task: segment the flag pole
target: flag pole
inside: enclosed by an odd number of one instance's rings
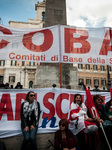
[[[60,43],[61,39],[61,36],[60,25],[58,25],[58,32],[60,36],[59,37],[59,53],[60,51],[59,55],[60,59],[59,57],[60,63],[59,62],[60,71],[60,88],[62,88],[62,67],[61,54],[61,41]]]
[[[62,63],[60,63],[60,88],[62,88]]]
[[[108,140],[105,132],[103,126],[101,122],[100,121],[100,126],[102,130],[104,135],[109,148],[109,150],[112,150]]]

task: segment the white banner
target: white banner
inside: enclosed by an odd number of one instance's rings
[[[112,42],[111,44],[112,31],[108,28],[83,28],[64,26],[60,26],[61,35],[61,62],[66,63],[71,63],[90,64],[94,64],[107,65],[112,65]]]
[[[58,124],[59,120],[63,118],[68,119],[69,115],[69,109],[70,105],[74,100],[74,94],[78,94],[77,93],[81,94],[84,101],[86,100],[86,95],[85,91],[73,90],[64,89],[56,88],[47,88],[43,89],[30,89],[35,92],[36,97],[35,98],[38,102],[39,100],[41,112],[39,124],[38,133],[44,133],[55,132],[58,128]],[[0,90],[0,138],[10,137],[13,136],[20,135],[22,134],[21,131],[20,111],[21,105],[24,100],[25,100],[26,96],[26,94],[31,90],[27,90],[21,89],[23,90],[13,89],[11,90],[9,89],[5,90]],[[102,95],[106,103],[109,99],[110,101],[110,92],[91,92],[92,95],[98,94]]]
[[[57,64],[60,60],[59,56],[59,38],[58,40],[59,34],[58,27],[56,26],[46,28],[38,29],[25,29],[13,28],[4,26],[0,26],[0,60],[13,60],[24,61],[43,62],[57,62]]]
[[[23,29],[7,27],[2,25],[0,27],[0,60],[17,60],[26,61],[41,62],[60,63],[58,62],[65,63],[74,63],[87,64],[112,65],[112,32],[111,28],[82,28],[66,26],[58,25],[40,29]]]

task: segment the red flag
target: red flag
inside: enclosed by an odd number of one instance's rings
[[[98,117],[100,117],[98,112],[94,104],[93,99],[92,97],[89,89],[87,90],[86,86],[85,85],[86,95],[87,98],[86,99],[86,104],[90,113],[90,114],[93,118]]]
[[[112,89],[110,87],[110,96],[112,100]]]

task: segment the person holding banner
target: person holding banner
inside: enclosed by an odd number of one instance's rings
[[[58,150],[76,150],[75,145],[76,147],[76,141],[75,143],[74,135],[72,133],[68,128],[68,121],[65,119],[61,119],[59,122],[59,131],[58,129],[55,133],[54,142],[55,140],[55,149]]]
[[[85,148],[86,150],[85,139],[85,134],[90,134],[94,133],[98,130],[98,126],[97,128],[96,123],[94,123],[94,119],[88,117],[87,113],[87,109],[86,105],[82,102],[82,96],[79,94],[75,94],[74,98],[74,102],[71,105],[70,113],[70,117],[69,121],[70,121],[69,127],[70,129],[73,133],[78,139],[79,142],[82,142],[78,145],[80,145],[80,148],[81,150]]]
[[[25,150],[29,140],[31,141],[32,145],[34,150],[37,150],[36,137],[36,135],[38,127],[40,112],[40,106],[39,101],[38,103],[35,99],[35,95],[33,91],[29,91],[31,92],[28,92],[26,96],[26,100],[22,103],[21,108],[21,126],[24,138],[23,141],[21,148],[21,150]]]

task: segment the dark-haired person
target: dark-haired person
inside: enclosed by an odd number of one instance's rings
[[[87,109],[86,105],[82,102],[82,96],[79,94],[75,94],[74,98],[74,102],[72,102],[70,110],[70,116],[69,120],[70,122],[69,126],[70,130],[71,130],[78,141],[80,148],[80,150],[87,149],[88,145],[87,146],[88,142],[86,145],[85,136],[85,134],[88,134],[89,137],[89,134],[91,134],[90,136],[93,138],[94,138],[94,136],[92,137],[92,135],[98,130],[98,126],[97,128],[95,121],[94,123],[94,119],[88,117],[87,113]],[[88,149],[95,149],[93,148],[94,144],[91,144],[91,148]]]
[[[21,148],[21,150],[25,150],[25,149],[27,145],[29,140],[31,141],[32,145],[34,150],[37,150],[36,137],[36,135],[38,127],[40,112],[40,108],[39,101],[38,103],[35,99],[35,95],[33,91],[29,91],[31,92],[28,92],[26,96],[26,100],[22,103],[21,108],[21,126],[24,138],[23,141]]]
[[[112,121],[112,99],[110,100],[104,105],[105,113],[107,117],[110,121]],[[112,123],[112,122],[111,122],[111,123]]]
[[[59,121],[59,130],[55,132],[55,136],[54,140],[55,142],[55,146],[56,150],[76,150],[75,145],[76,147],[76,143],[74,139],[74,135],[72,133],[68,128],[68,121],[65,119],[63,119]]]
[[[100,95],[94,95],[93,98],[94,103],[97,110],[99,114],[100,118],[96,118],[96,122],[97,120],[100,124],[101,122],[103,126],[105,132],[110,145],[111,145],[111,149],[112,147],[112,124],[110,120],[107,115],[106,116],[105,109],[103,103],[104,101],[102,96]],[[103,132],[102,131],[102,127],[101,129],[99,124],[99,132],[100,138],[104,141],[101,143],[103,143],[106,149],[108,149],[108,146]]]
[[[16,84],[15,89],[22,89],[22,86],[20,82],[17,82],[17,86]]]
[[[88,117],[87,113],[87,109],[86,105],[82,102],[82,96],[79,94],[75,94],[74,98],[74,102],[72,102],[70,110],[71,110],[70,113],[70,118],[71,126],[72,128],[74,123],[75,124],[77,123],[79,126],[74,130],[73,128],[74,132],[75,135],[81,131],[84,130],[85,134],[86,133],[94,132],[98,130],[98,128],[93,121],[94,121],[93,119]]]

